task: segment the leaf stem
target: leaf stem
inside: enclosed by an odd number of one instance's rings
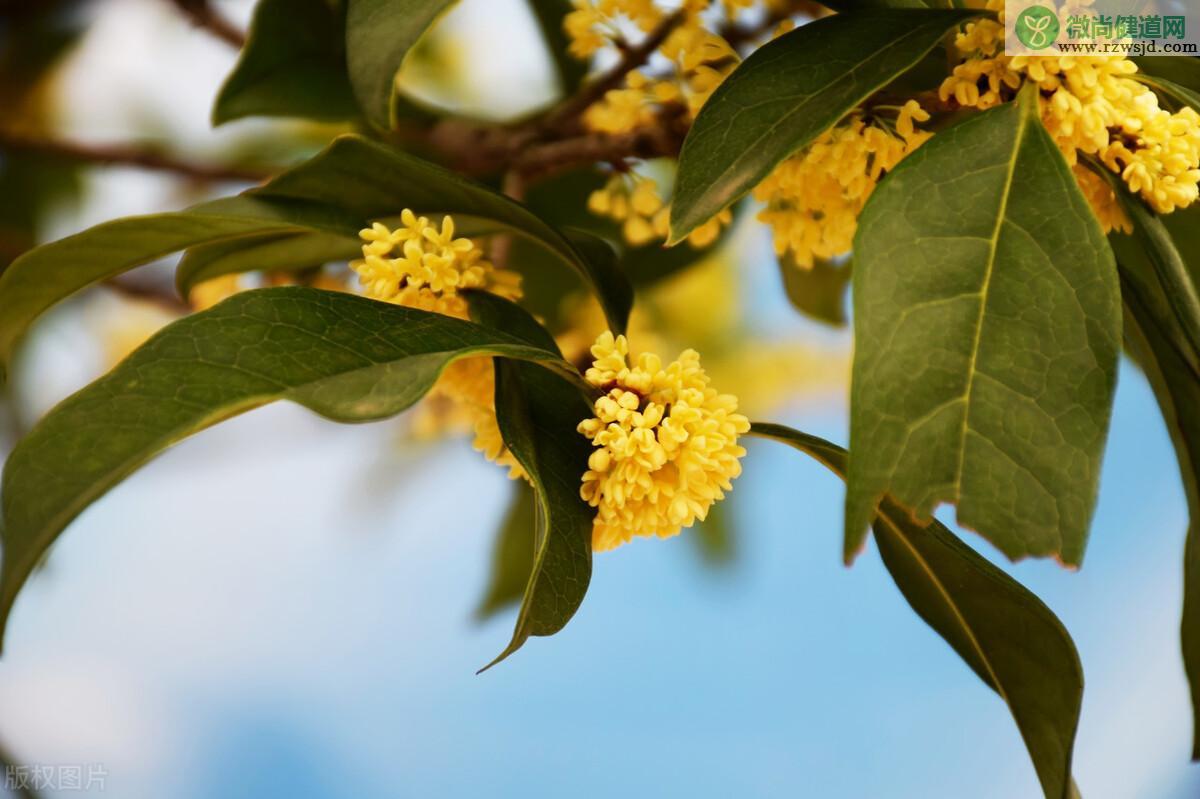
[[[542,118],[538,126],[545,132],[572,127],[577,123],[578,117],[592,105],[604,97],[607,92],[618,87],[629,73],[646,63],[650,57],[665,41],[672,31],[686,19],[687,13],[683,8],[664,19],[638,43],[625,49],[619,62],[594,80],[586,84],[574,95],[568,98]]]

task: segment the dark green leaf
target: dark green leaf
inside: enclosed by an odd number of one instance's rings
[[[1091,167],[1109,181],[1133,226],[1133,236],[1113,235],[1112,240],[1123,261],[1131,267],[1149,265],[1152,271],[1127,268],[1126,280],[1134,282],[1157,312],[1163,313],[1162,323],[1164,330],[1200,375],[1200,298],[1195,281],[1162,218],[1150,211],[1139,198],[1133,195],[1120,177],[1094,162]],[[1179,211],[1179,217],[1184,218],[1184,213]]]
[[[1072,639],[1055,615],[1032,593],[973,551],[936,520],[924,525],[914,522],[908,512],[885,496],[872,525],[884,564],[911,606],[1009,706],[1048,799],[1072,797],[1071,762],[1083,691],[1083,673]],[[829,442],[779,425],[755,423],[751,433],[788,444],[817,459],[841,477],[846,478],[846,451]]]
[[[597,295],[614,332],[624,331],[632,301],[632,288],[609,254],[603,255],[602,244],[580,234],[569,238],[524,206],[499,193],[434,164],[356,136],[342,136],[316,157],[252,192],[256,196],[294,198],[342,208],[368,219],[397,215],[405,207],[420,213],[449,213],[466,225],[473,218],[490,220],[542,246],[581,274]]]
[[[342,213],[300,202],[266,201],[237,197],[205,203],[181,212],[159,214],[114,220],[29,251],[11,264],[0,277],[0,307],[5,308],[0,320],[0,369],[9,364],[15,345],[35,318],[57,302],[87,286],[188,247],[249,235],[327,231],[355,232],[356,222]]]
[[[563,27],[564,17],[575,8],[569,0],[528,0],[530,6],[555,69],[561,93],[566,96],[572,94],[578,89],[587,73],[588,65],[586,61],[574,57],[568,53],[569,39]]]
[[[343,10],[330,0],[258,0],[244,47],[237,63],[218,94],[211,117],[214,125],[249,116],[301,117],[320,120],[343,120],[357,116],[358,108],[347,76]]]
[[[422,398],[448,363],[466,356],[494,355],[538,361],[567,375],[573,371],[552,351],[536,347],[505,333],[449,317],[344,294],[297,286],[244,292],[212,308],[168,325],[108,374],[59,404],[15,447],[5,466],[1,493],[3,561],[0,565],[0,633],[16,596],[40,556],[78,513],[155,455],[185,437],[232,416],[277,400],[289,400],[336,421],[359,422],[390,417]]]
[[[966,10],[891,10],[883,9],[833,15],[802,26],[778,38],[751,54],[721,85],[702,108],[683,145],[671,214],[671,240],[678,241],[752,189],[786,158],[801,149],[880,88],[918,63],[951,29],[983,12]]]
[[[851,455],[846,507],[846,557],[854,557],[879,499],[888,494],[926,520],[941,501],[957,503],[959,523],[979,532],[1010,557],[1056,555],[1068,565],[1081,562],[1095,499],[1116,378],[1121,326],[1119,285],[1111,251],[1066,162],[1038,119],[1035,96],[1026,90],[1017,101],[993,109],[940,133],[902,162],[878,187],[861,215],[854,250],[854,320],[856,347],[851,397]]]
[[[223,275],[257,271],[285,271],[302,269],[359,257],[361,253],[361,241],[356,237],[320,232],[274,233],[244,237],[188,248],[176,269],[176,284],[180,294],[186,297],[198,283]]]
[[[591,574],[591,541],[594,512],[580,497],[580,483],[592,449],[590,443],[575,430],[580,421],[593,414],[588,397],[592,389],[583,383],[535,366],[494,359],[496,380],[495,397],[497,420],[506,445],[525,470],[536,492],[536,529],[533,564],[511,643],[485,670],[518,650],[530,636],[550,636],[563,628],[582,602]],[[472,292],[470,299],[472,317],[481,324],[505,331],[532,344],[554,344],[548,333],[526,311],[486,293]]]
[[[1176,348],[1161,316],[1155,313],[1153,306],[1166,302],[1160,287],[1149,297],[1144,296],[1144,290],[1124,282],[1126,314],[1126,335],[1156,394],[1164,419],[1173,441],[1189,507],[1190,521],[1184,555],[1184,600],[1181,634],[1183,657],[1191,690],[1193,713],[1193,759],[1200,759],[1200,480],[1200,412],[1200,378]],[[1126,263],[1122,262],[1124,278]]]
[[[1200,412],[1200,356],[1180,329],[1158,269],[1134,236],[1111,235],[1119,266],[1126,314],[1125,337],[1153,388],[1174,446],[1190,515],[1184,558],[1184,600],[1181,633],[1183,658],[1191,689],[1193,712],[1193,759],[1200,759]],[[1200,208],[1176,212],[1163,218],[1171,230],[1171,249],[1188,253],[1184,266],[1193,285],[1200,272],[1200,247],[1196,247],[1200,224]]]
[[[1134,77],[1150,86],[1174,108],[1190,106],[1200,112],[1200,59],[1186,56],[1155,56],[1132,58],[1139,70]]]
[[[521,600],[529,581],[535,555],[534,550],[537,523],[536,516],[536,498],[530,486],[525,481],[514,482],[514,494],[508,511],[498,531],[493,551],[489,583],[475,615],[478,620],[485,620]]]
[[[839,327],[845,326],[847,319],[845,309],[846,295],[852,273],[850,262],[840,265],[821,259],[816,260],[810,268],[799,267],[785,256],[778,261],[786,295],[796,309],[815,320]]]
[[[346,27],[346,46],[350,80],[359,104],[368,120],[382,128],[391,129],[395,116],[395,79],[405,56],[422,35],[451,4],[454,0],[348,0]]]

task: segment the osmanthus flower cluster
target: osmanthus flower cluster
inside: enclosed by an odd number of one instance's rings
[[[855,113],[826,132],[818,140],[779,166],[753,193],[765,206],[757,218],[772,227],[776,252],[802,268],[809,268],[817,258],[839,257],[850,249],[860,210],[882,176],[931,135],[913,124],[928,121],[930,115],[913,99],[899,106],[875,106],[869,115]],[[583,58],[621,39],[623,19],[643,31],[651,31],[673,12],[684,15],[658,51],[672,67],[662,77],[650,78],[636,69],[628,75],[625,86],[608,92],[584,117],[590,128],[618,134],[653,122],[657,110],[671,103],[682,104],[687,117],[693,118],[711,94],[741,61],[738,52],[720,32],[750,8],[768,20],[781,18],[764,36],[779,35],[793,28],[792,14],[818,16],[828,12],[814,5],[776,0],[763,4],[748,0],[687,2],[673,10],[649,0],[576,0],[576,9],[564,23],[572,41],[572,53]],[[658,193],[654,181],[630,171],[616,175],[588,201],[592,212],[620,221],[626,240],[637,247],[667,237],[669,208]],[[732,218],[728,208],[693,231],[686,240],[697,248],[712,243]]]
[[[593,213],[622,223],[622,235],[632,246],[642,246],[654,241],[666,239],[669,231],[669,207],[659,193],[654,179],[631,172],[614,174],[604,187],[593,192],[588,199],[588,208]],[[715,242],[724,227],[732,221],[732,212],[725,209],[714,217],[691,232],[685,240],[693,248],[704,248]]]
[[[776,253],[789,258],[797,267],[810,268],[816,259],[830,259],[848,252],[851,247],[859,215],[868,198],[884,174],[929,138],[931,134],[916,127],[914,123],[927,121],[930,117],[914,99],[899,107],[873,106],[871,118],[858,112],[825,132],[807,148],[782,162],[754,191],[754,198],[765,204],[757,219],[772,226]]]
[[[1012,99],[1026,81],[1039,86],[1041,118],[1073,169],[1075,176],[1105,229],[1130,230],[1130,225],[1108,183],[1079,163],[1079,153],[1093,156],[1120,177],[1156,211],[1163,214],[1191,205],[1200,195],[1200,114],[1186,106],[1173,113],[1161,107],[1155,93],[1137,79],[1138,65],[1124,56],[1008,56],[1003,53],[1004,0],[987,0],[987,8],[999,12],[999,21],[985,19],[968,25],[955,39],[960,61],[938,91],[941,98],[963,106],[985,109]]]
[[[758,6],[768,14],[804,8],[818,14],[818,6],[784,0],[770,0],[764,5],[753,0],[685,0],[677,5],[649,0],[572,0],[576,9],[567,15],[563,23],[570,40],[569,53],[584,60],[603,50],[619,52],[627,48],[626,35],[634,31],[647,35],[677,15],[681,17],[666,36],[647,68],[629,71],[622,86],[611,90],[584,112],[583,121],[588,128],[601,133],[620,134],[654,123],[660,112],[671,111],[690,121],[722,82],[740,62],[739,52],[720,32],[731,27],[746,10]],[[669,209],[655,190],[654,181],[636,174],[616,175],[605,188],[594,194],[589,204],[593,212],[623,222],[623,231],[628,243],[638,246],[666,238]],[[712,242],[732,217],[727,211],[687,237],[691,246],[702,247]],[[789,29],[790,22],[784,21],[780,30]]]
[[[740,459],[745,453],[737,439],[751,427],[746,417],[738,413],[737,398],[714,390],[695,350],[687,350],[665,367],[659,356],[646,352],[631,360],[626,339],[605,331],[591,348],[592,366],[585,372],[586,381],[606,392],[594,402],[595,417],[581,421],[578,430],[595,445],[582,480],[581,497],[597,509],[593,529],[593,550],[608,551],[639,536],[671,537],[705,517],[714,502],[722,499],[741,470]]]
[[[455,237],[455,224],[449,215],[443,218],[440,228],[406,208],[401,215],[401,225],[393,230],[379,221],[361,232],[363,258],[349,264],[357,274],[365,294],[371,298],[467,320],[469,316],[468,304],[461,291],[471,289],[484,290],[514,301],[522,296],[519,274],[496,267],[471,239]],[[504,445],[495,416],[493,366],[489,357],[459,359],[448,366],[422,405],[425,416],[418,420],[418,427],[443,429],[466,425],[474,431],[474,446],[490,460],[508,467],[511,478],[523,477],[524,471]]]

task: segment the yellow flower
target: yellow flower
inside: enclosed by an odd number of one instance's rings
[[[644,246],[656,240],[663,241],[668,237],[670,209],[658,192],[656,181],[631,172],[613,176],[603,188],[595,191],[589,196],[587,207],[593,213],[622,223],[622,233],[625,240],[634,247]],[[690,246],[701,250],[715,242],[724,227],[732,222],[732,212],[726,209],[690,233],[686,240]]]
[[[574,0],[575,9],[564,18],[564,27],[569,39],[568,51],[578,58],[588,58],[601,49],[628,47],[621,29],[631,22],[643,32],[651,31],[677,10],[683,12],[683,17],[668,34],[657,52],[670,66],[653,77],[636,70],[627,75],[624,86],[612,89],[585,111],[583,118],[587,127],[598,132],[618,134],[652,123],[661,107],[670,104],[681,104],[692,117],[739,62],[739,56],[728,41],[710,29],[708,9],[715,4],[710,0],[687,0],[682,4],[664,9],[650,0]],[[742,9],[752,5],[754,0],[719,0],[727,19],[732,19]]]
[[[367,297],[463,319],[469,318],[467,302],[459,291],[479,288],[513,300],[521,297],[520,275],[494,266],[470,239],[455,238],[455,225],[449,215],[443,218],[440,229],[406,208],[401,215],[401,227],[394,230],[379,222],[360,232],[364,257],[349,264],[358,275]],[[494,371],[490,357],[461,359],[449,365],[427,396],[418,426],[426,431],[439,425],[456,426],[463,422],[475,431],[474,446],[491,460],[510,468],[510,477],[524,477],[524,472],[504,445],[494,416]]]
[[[598,551],[610,550],[639,536],[671,537],[705,517],[714,502],[721,500],[741,471],[740,459],[746,451],[737,444],[738,436],[750,430],[747,418],[737,412],[737,398],[713,390],[694,350],[687,350],[665,368],[657,354],[642,353],[631,367],[627,340],[605,331],[592,346],[593,366],[584,374],[588,382],[607,392],[593,403],[595,416],[581,422],[578,428],[595,446],[582,479],[581,497],[597,510],[593,528],[593,548]]]
[[[754,197],[767,205],[758,215],[759,220],[772,226],[776,254],[788,254],[800,268],[811,268],[815,258],[832,258],[850,251],[857,224],[857,217],[882,176],[932,135],[916,128],[913,121],[927,121],[929,116],[916,101],[910,100],[896,110],[895,134],[856,115],[819,136],[808,148],[786,160],[754,190]]]
[[[1160,107],[1156,94],[1137,80],[1138,65],[1123,56],[1010,57],[1003,54],[1003,0],[988,0],[987,7],[1000,12],[1000,21],[985,20],[970,24],[957,36],[956,45],[962,59],[939,89],[940,99],[982,109],[1011,100],[1024,81],[1037,83],[1042,121],[1072,166],[1076,165],[1079,152],[1094,155],[1160,214],[1192,204],[1200,194],[1200,115],[1187,106],[1174,114]],[[1079,183],[1105,229],[1128,229],[1128,221],[1107,190],[1088,178],[1086,170],[1074,169]]]

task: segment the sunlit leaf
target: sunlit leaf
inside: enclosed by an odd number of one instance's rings
[[[927,520],[939,502],[956,503],[959,523],[979,532],[1010,557],[1055,555],[1068,564],[1080,563],[1094,506],[1115,385],[1121,326],[1119,288],[1111,250],[1061,153],[1037,118],[1036,97],[1026,90],[1018,101],[992,109],[938,134],[902,162],[878,187],[861,215],[854,250],[854,321],[856,345],[851,396],[851,454],[846,506],[846,558],[858,551],[877,502],[886,494]]]
[[[1009,706],[1033,762],[1047,799],[1066,799],[1072,796],[1071,761],[1082,698],[1083,673],[1073,642],[1057,617],[1033,594],[972,550],[936,520],[924,525],[916,523],[907,511],[885,496],[872,525],[884,564],[910,605]],[[752,434],[780,441],[809,454],[845,480],[848,454],[841,447],[780,425],[755,423]]]

